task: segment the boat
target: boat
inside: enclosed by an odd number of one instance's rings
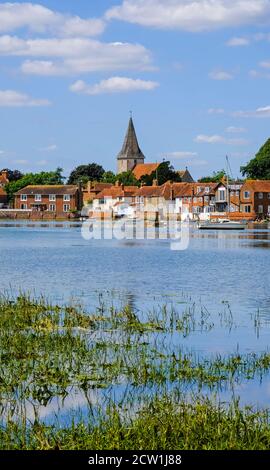
[[[198,228],[202,230],[245,230],[247,227],[247,222],[244,222],[232,221],[228,219],[218,219],[215,221],[210,221],[202,222],[198,224]]]

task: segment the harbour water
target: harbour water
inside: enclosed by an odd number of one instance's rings
[[[183,251],[171,251],[169,240],[83,240],[80,223],[55,223],[1,222],[0,226],[1,280],[1,294],[14,297],[21,292],[26,292],[34,296],[42,295],[55,304],[79,304],[91,314],[101,305],[120,309],[128,304],[142,320],[146,312],[154,311],[159,312],[164,306],[181,310],[187,306],[194,306],[195,316],[204,311],[215,324],[215,328],[198,328],[185,337],[174,334],[169,337],[164,336],[164,348],[168,344],[177,346],[180,341],[182,346],[201,355],[228,354],[238,351],[244,354],[267,351],[270,344],[270,228],[266,225],[255,225],[243,232],[201,232],[194,227],[190,229],[189,247]],[[234,391],[240,398],[242,403],[257,406],[270,406],[270,378],[268,374],[262,382],[259,378],[239,384]],[[56,414],[65,416],[67,410],[86,406],[84,395],[79,391],[73,391],[63,402],[54,397],[46,407],[41,407],[41,417],[47,418]],[[232,318],[229,327],[222,327],[220,318]],[[103,392],[92,390],[93,402]],[[118,385],[113,392],[122,394],[123,386]],[[229,400],[230,391],[224,390],[222,397]]]

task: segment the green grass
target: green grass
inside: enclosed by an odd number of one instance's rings
[[[256,413],[249,410],[242,410],[236,405],[228,409],[215,405],[208,401],[198,400],[191,404],[183,402],[177,403],[167,397],[156,400],[150,403],[141,410],[136,417],[130,420],[123,419],[118,411],[112,408],[108,412],[108,417],[101,417],[96,424],[91,423],[91,417],[87,425],[83,423],[64,428],[49,426],[37,423],[27,429],[15,423],[9,423],[7,427],[0,432],[1,449],[31,450],[132,450],[248,450],[269,450],[270,440],[269,413],[260,411]]]
[[[193,333],[208,334],[216,327],[223,328],[228,332],[237,327],[228,305],[215,318],[204,308],[191,303],[182,303],[180,311],[164,306],[159,311],[145,312],[140,317],[128,306],[118,310],[101,305],[91,314],[78,307],[52,305],[42,298],[35,300],[28,296],[22,295],[16,299],[0,297],[0,414],[0,449],[227,449],[267,449],[270,445],[270,436],[268,411],[253,411],[249,409],[241,409],[234,399],[231,404],[221,405],[217,397],[224,390],[234,393],[235,387],[250,381],[263,381],[270,373],[270,351],[242,354],[236,351],[226,355],[210,354],[199,354],[184,347],[184,339]],[[40,416],[40,408],[49,406],[55,398],[65,401],[73,389],[85,397],[89,415],[86,421],[85,412],[77,410],[73,424],[65,428],[62,422],[56,419],[54,426],[46,426]],[[93,405],[90,396],[93,391],[101,394],[102,401]],[[118,386],[127,389],[121,398],[114,398],[114,392]],[[256,336],[262,326],[258,313],[254,327]],[[177,347],[170,342],[171,335],[178,338]],[[210,397],[216,395],[216,400],[205,400],[206,394]]]

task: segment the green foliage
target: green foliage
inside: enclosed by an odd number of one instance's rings
[[[241,166],[241,171],[243,175],[250,179],[270,179],[270,139],[268,139],[255,156],[246,166]]]
[[[5,189],[8,195],[9,200],[13,199],[15,193],[28,185],[52,185],[63,184],[64,178],[62,175],[63,169],[58,167],[55,171],[48,172],[32,173],[27,173],[21,178],[17,180],[9,182],[6,186]]]
[[[116,176],[116,180],[120,182],[119,183],[123,184],[126,186],[139,186],[139,183],[132,172],[133,171],[128,171],[126,172],[121,173],[117,175]]]
[[[115,183],[117,179],[117,176],[111,171],[108,171],[104,173],[102,177],[101,182],[106,183],[116,184]]]
[[[181,182],[181,178],[179,174],[175,171],[173,166],[171,165],[169,161],[165,161],[167,162],[162,162],[159,166],[157,171],[152,172],[151,175],[145,175],[141,177],[140,182],[148,186],[150,186],[153,184],[153,180],[157,179],[158,181],[158,185],[162,185],[168,181],[179,182]]]
[[[207,176],[200,179],[198,181],[202,183],[215,182],[219,182],[223,179],[226,174],[226,172],[223,168],[222,170],[214,172],[213,172],[212,176]]]
[[[95,163],[85,165],[81,165],[75,168],[71,173],[68,180],[68,184],[77,184],[80,182],[85,183],[88,181],[100,181],[104,175],[105,171],[102,166]]]

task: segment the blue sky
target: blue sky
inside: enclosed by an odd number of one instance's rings
[[[121,147],[131,109],[141,148],[149,162],[168,158],[177,170],[188,166],[195,178],[206,175],[225,166],[225,156],[229,155],[234,177],[239,176],[239,167],[248,161],[269,136],[270,102],[269,90],[270,68],[270,0],[127,0],[68,0],[62,1],[44,0],[37,2],[0,2],[0,167],[18,168],[25,172],[47,170],[62,166],[66,175],[79,163],[98,162],[108,169],[116,171],[116,156]]]

